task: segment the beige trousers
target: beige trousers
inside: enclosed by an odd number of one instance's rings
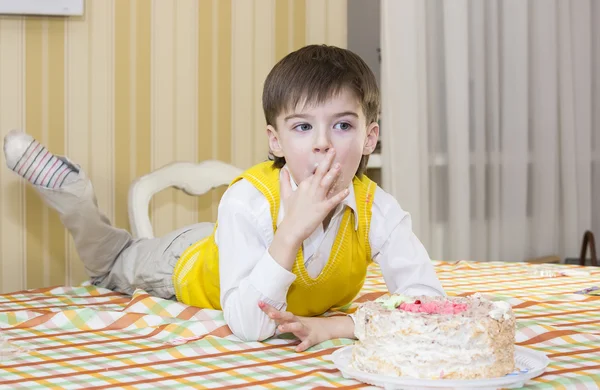
[[[212,233],[214,225],[210,223],[201,223],[180,229],[158,238],[146,239],[134,239],[128,231],[114,227],[98,207],[92,184],[81,169],[78,180],[59,189],[51,189],[38,186],[34,186],[45,202],[57,211],[63,224],[73,238],[76,249],[93,284],[102,287],[130,295],[139,287],[152,295],[167,299],[175,299],[172,277],[174,267],[181,254],[191,245]]]

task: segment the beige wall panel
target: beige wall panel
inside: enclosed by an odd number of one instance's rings
[[[110,220],[114,222],[114,204],[113,200],[114,186],[113,166],[114,156],[113,136],[114,116],[114,68],[113,64],[114,56],[114,0],[104,0],[102,1],[91,1],[86,13],[89,25],[88,70],[90,77],[88,128],[89,128],[89,148],[90,164],[87,171],[94,184],[99,207],[107,215]]]
[[[198,141],[197,113],[196,108],[198,104],[198,91],[197,87],[198,79],[197,71],[198,67],[198,0],[182,0],[176,2],[175,13],[175,32],[173,44],[175,49],[174,80],[175,90],[173,103],[174,107],[174,160],[187,161],[197,161],[196,149]],[[196,198],[186,195],[181,191],[177,191],[175,197],[174,224],[175,228],[187,226],[196,222],[198,216]]]
[[[49,19],[47,27],[47,44],[45,50],[45,54],[47,66],[44,73],[45,87],[46,110],[47,114],[44,128],[45,136],[44,141],[53,152],[63,156],[65,152],[65,36],[65,21],[61,19]],[[66,271],[67,233],[62,227],[58,214],[46,207],[45,212],[47,218],[46,225],[47,250],[45,252],[45,274],[44,285],[59,285],[64,283]]]
[[[347,0],[327,0],[326,25],[326,39],[324,43],[344,48],[347,48],[347,24],[345,18],[347,14]],[[355,26],[355,28],[369,28],[369,26]]]
[[[244,169],[252,166],[255,161],[253,160],[254,154],[250,145],[254,144],[253,128],[254,124],[254,105],[252,100],[255,96],[254,91],[254,33],[254,18],[247,17],[254,14],[254,1],[244,0],[233,0],[232,15],[232,81],[235,92],[232,97],[232,164]]]
[[[255,23],[254,34],[254,61],[253,88],[252,95],[254,124],[253,122],[254,147],[253,164],[267,159],[269,150],[266,135],[266,124],[262,107],[262,92],[264,84],[264,80],[275,63],[275,0],[256,0],[254,6]]]
[[[87,172],[91,166],[91,155],[89,151],[91,147],[91,142],[89,131],[90,82],[92,77],[89,72],[90,68],[89,60],[90,34],[90,16],[88,12],[82,17],[67,18],[65,32],[65,131],[66,135],[65,148],[65,154],[74,162],[78,164]],[[87,279],[87,275],[74,247],[72,239],[68,235],[68,245],[66,251],[66,278],[65,283],[72,284],[77,284]],[[85,6],[87,10],[91,5],[91,1],[87,0]],[[27,287],[39,287],[30,285]]]
[[[174,143],[176,136],[174,116],[175,89],[174,78],[175,69],[174,62],[179,59],[175,57],[175,12],[176,2],[159,0],[152,0],[151,43],[152,63],[151,72],[151,142],[152,170],[157,169],[175,160]],[[161,236],[174,229],[174,189],[168,189],[156,195],[152,201],[152,220],[155,236]]]
[[[23,184],[19,177],[8,170],[3,161],[0,174],[0,292],[13,291],[22,289],[25,284],[25,242],[24,217],[24,191]],[[0,133],[3,137],[11,128],[24,128],[24,80],[25,74],[24,22],[21,18],[13,17],[0,17],[0,86]]]
[[[327,20],[328,0],[306,0],[306,18],[307,22],[306,27],[306,44],[319,44],[326,43],[327,39]]]

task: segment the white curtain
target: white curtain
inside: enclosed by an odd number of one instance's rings
[[[550,255],[578,257],[582,234],[589,229],[600,235],[600,2],[595,0],[382,0],[382,121],[381,125],[383,172],[382,186],[398,199],[403,208],[411,213],[415,232],[427,247],[432,258],[448,260],[521,261],[529,258]]]

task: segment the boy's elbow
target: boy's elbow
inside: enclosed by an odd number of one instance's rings
[[[246,342],[259,341],[265,340],[275,335],[276,325],[273,320],[272,322],[269,318],[266,323],[260,320],[255,322],[247,320],[245,319],[251,316],[241,315],[237,316],[232,314],[227,310],[225,308],[224,314],[225,319],[233,335]]]
[[[232,333],[241,340],[245,342],[260,342],[265,340],[273,336],[275,332],[275,329],[270,329],[270,326],[259,328],[251,326],[244,326],[244,324],[232,323],[228,324]]]

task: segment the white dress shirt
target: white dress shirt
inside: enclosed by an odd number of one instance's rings
[[[260,299],[279,309],[285,309],[287,292],[296,276],[278,264],[271,256],[268,249],[273,240],[274,234],[269,202],[255,186],[243,178],[230,187],[222,197],[218,210],[218,224],[215,239],[219,248],[221,303],[226,321],[233,333],[243,340],[263,340],[276,334],[276,324],[257,306]],[[379,264],[389,292],[411,295],[443,295],[444,291],[436,275],[427,252],[412,230],[410,215],[401,208],[396,200],[378,186],[374,193],[369,239],[373,260]],[[311,277],[317,277],[327,263],[345,208],[349,206],[356,215],[356,202],[353,186],[349,185],[350,193],[337,208],[326,230],[320,225],[303,243],[305,267]],[[284,204],[280,204],[277,227],[285,216]],[[358,218],[355,218],[355,229],[358,229]],[[292,189],[296,190],[297,186],[292,180]]]

